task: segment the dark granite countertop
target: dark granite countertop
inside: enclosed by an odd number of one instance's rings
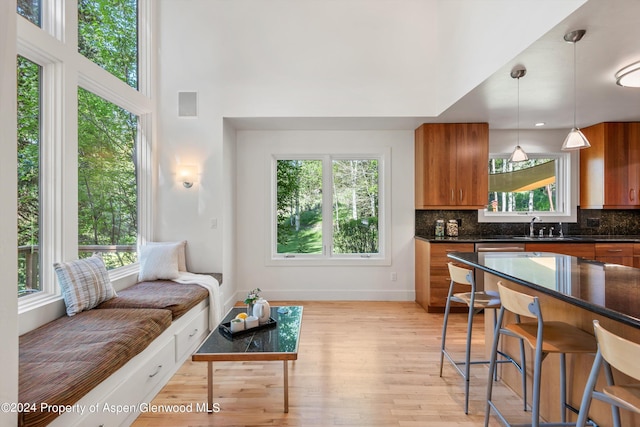
[[[447,255],[457,261],[490,273],[509,281],[523,285],[596,313],[640,329],[640,269],[605,263],[559,254],[540,252],[495,252],[479,253],[453,252]]]
[[[415,238],[427,241],[433,243],[449,243],[453,242],[468,243],[512,243],[517,242],[532,243],[536,242],[545,243],[623,243],[640,243],[640,236],[636,235],[573,235],[561,237],[556,236],[552,237],[541,237],[515,236],[491,236],[469,235],[454,237],[443,237],[437,238],[433,235],[429,236],[425,235],[416,235]]]

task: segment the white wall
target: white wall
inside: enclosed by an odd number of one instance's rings
[[[0,268],[1,274],[0,300],[0,361],[2,367],[2,379],[0,383],[0,403],[18,403],[18,322],[16,286],[11,284],[17,283],[17,222],[15,214],[17,210],[17,198],[16,194],[17,182],[16,143],[17,138],[16,125],[16,1],[1,1],[0,6],[0,130],[0,183],[0,199],[2,203],[0,226]],[[17,425],[17,414],[0,410],[0,425],[6,426]]]
[[[249,289],[260,287],[268,299],[337,300],[414,300],[413,242],[414,230],[414,131],[239,131],[237,135],[237,267],[238,290],[241,297]],[[391,147],[391,227],[389,235],[391,239],[391,265],[374,267],[358,266],[345,267],[327,266],[266,266],[269,231],[265,217],[271,211],[268,188],[271,153],[295,152],[300,153],[340,153],[382,149]],[[391,272],[397,272],[398,281],[391,281]]]
[[[223,290],[227,303],[260,280],[277,286],[282,296],[314,296],[299,287],[300,270],[264,267],[264,259],[253,253],[256,239],[264,238],[243,217],[245,209],[256,205],[239,181],[256,170],[246,170],[249,153],[236,146],[234,123],[224,118],[256,118],[252,130],[274,118],[355,118],[414,117],[434,117],[532,42],[584,0],[518,1],[518,8],[505,0],[352,0],[330,1],[304,0],[159,0],[158,175],[156,238],[165,240],[188,239],[190,268],[198,272],[221,271],[225,274]],[[412,292],[413,253],[408,238],[413,235],[413,201],[405,203],[406,211],[396,208],[396,198],[413,198],[413,176],[394,175],[393,256],[399,282],[389,284],[389,269],[311,269],[314,283],[306,289],[320,289],[347,284],[356,298],[368,280],[371,293],[408,296]],[[177,91],[197,91],[199,98],[199,117],[190,119],[177,118]],[[200,169],[199,181],[192,190],[184,190],[173,178],[178,163],[195,163]],[[275,133],[255,133],[251,139],[247,130],[239,130],[244,145],[251,143],[254,150],[264,149],[258,141]],[[413,156],[407,156],[393,174],[413,170]],[[504,37],[519,32],[524,13],[531,15],[523,37]],[[398,139],[413,148],[413,129],[406,129],[406,138]],[[310,132],[310,136],[329,135],[319,130]],[[358,139],[340,137],[347,145]],[[211,219],[217,219],[218,229],[211,229]],[[386,130],[371,135],[387,138]],[[408,184],[396,188],[398,179]]]

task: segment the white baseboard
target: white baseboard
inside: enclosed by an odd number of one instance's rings
[[[388,290],[378,291],[372,290],[368,291],[356,290],[343,290],[339,291],[333,290],[298,290],[294,291],[266,291],[261,293],[266,300],[281,301],[293,300],[298,301],[415,301],[415,291],[401,290],[396,291]],[[247,294],[248,290],[241,290],[236,293],[236,301],[243,301]]]

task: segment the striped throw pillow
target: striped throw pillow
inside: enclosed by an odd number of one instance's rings
[[[66,307],[67,316],[72,316],[82,311],[91,309],[103,302],[117,296],[109,279],[109,276],[104,263],[101,257],[95,255],[88,258],[61,263],[54,263],[54,267],[62,292]]]

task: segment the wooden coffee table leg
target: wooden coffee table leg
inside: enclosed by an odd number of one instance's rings
[[[284,387],[284,412],[287,413],[289,412],[288,407],[288,361],[284,359],[283,363],[283,367]]]
[[[209,361],[208,364],[207,386],[208,398],[208,405],[207,409],[209,413],[213,413],[213,362]]]

